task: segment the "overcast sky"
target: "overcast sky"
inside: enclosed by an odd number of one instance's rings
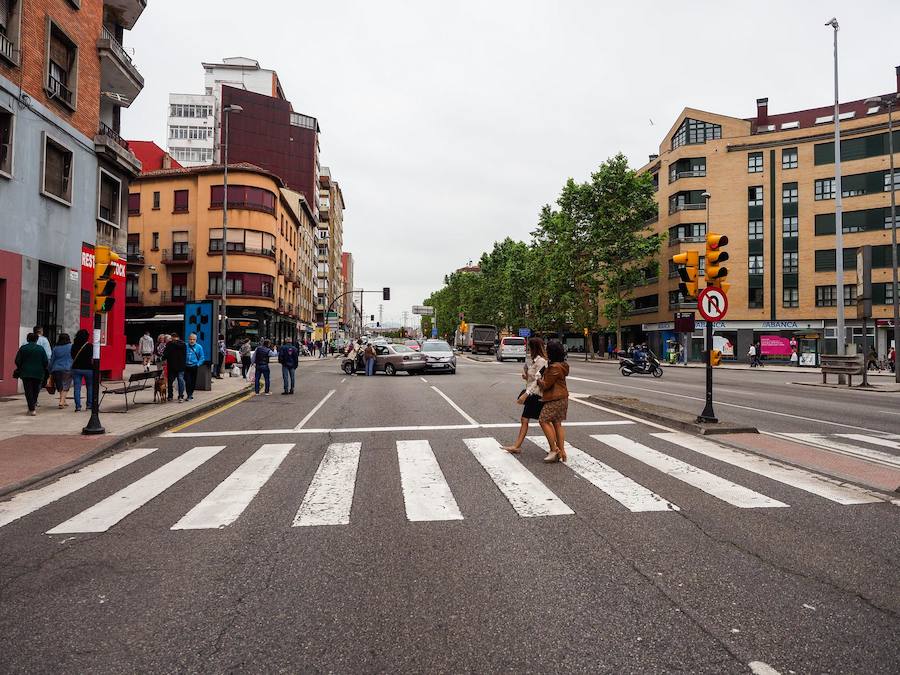
[[[474,259],[506,235],[526,240],[542,205],[554,201],[568,176],[583,181],[602,160],[622,150],[636,167],[644,164],[682,109],[688,106],[740,117],[754,116],[756,98],[768,96],[770,114],[826,105],[833,101],[832,30],[822,25],[834,15],[840,20],[841,101],[894,91],[894,65],[900,65],[900,1],[891,0],[849,3],[829,0],[759,0],[755,2],[614,0],[417,1],[197,0],[152,0],[125,42],[145,80],[145,89],[122,118],[126,138],[155,141],[164,147],[168,92],[203,93],[203,62],[244,55],[277,72],[294,109],[320,119],[322,160],[341,184],[346,200],[344,248],[354,254],[356,287],[392,287],[392,301],[384,305],[384,320],[395,320],[441,285],[444,275]],[[381,300],[369,295],[366,314]]]

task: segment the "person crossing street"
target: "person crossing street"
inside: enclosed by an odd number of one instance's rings
[[[283,389],[282,395],[294,394],[295,380],[295,372],[298,366],[299,358],[299,351],[296,345],[286,340],[281,346],[278,353],[278,360],[282,367]]]

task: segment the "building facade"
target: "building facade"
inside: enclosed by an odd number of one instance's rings
[[[323,167],[319,179],[319,220],[317,254],[318,261],[317,274],[318,278],[317,321],[324,322],[324,312],[330,305],[339,318],[344,316],[344,289],[342,265],[343,225],[344,198],[339,183],[333,180],[329,167]],[[348,291],[353,286],[347,286]]]
[[[133,183],[129,199],[131,226],[128,237],[130,259],[141,262],[129,267],[125,301],[129,339],[141,334],[149,319],[177,316],[188,300],[221,300],[222,278],[222,251],[227,248],[226,310],[229,346],[244,338],[298,339],[302,300],[298,261],[303,239],[302,228],[312,229],[297,216],[298,209],[281,190],[283,185],[278,177],[250,164],[228,165],[228,233],[223,238],[223,168],[219,165],[145,172]]]
[[[751,344],[769,335],[770,357],[789,359],[789,343],[799,347],[802,365],[814,365],[818,353],[834,353],[836,346],[835,160],[833,106],[770,115],[767,99],[758,99],[756,117],[744,119],[688,108],[683,111],[641,171],[652,173],[660,211],[654,229],[667,235],[657,268],[648,271],[646,283],[633,291],[633,310],[625,323],[625,342],[647,340],[658,353],[666,352],[677,338],[673,323],[675,311],[694,311],[697,305],[681,296],[672,256],[691,249],[701,253],[701,284],[706,231],[728,235],[729,307],[725,320],[715,325],[725,357],[743,360]],[[856,251],[859,246],[873,245],[873,319],[869,322],[868,341],[883,357],[891,341],[892,320],[890,186],[886,112],[858,100],[840,104],[843,219],[844,298],[847,342],[863,346],[862,320],[856,309]],[[697,330],[688,349],[693,358],[700,358],[703,333]],[[900,149],[900,132],[894,132],[895,148]],[[900,68],[896,88],[900,92]]]
[[[298,335],[301,340],[311,339],[315,328],[315,292],[316,278],[315,247],[316,223],[311,210],[304,196],[298,192],[283,187],[281,192],[289,208],[293,210],[296,218],[300,224],[300,244],[297,251],[298,257],[296,269],[298,286],[299,317]]]
[[[341,272],[342,288],[344,293],[351,292],[354,288],[354,264],[353,257],[351,252],[341,252]],[[341,316],[341,320],[348,330],[352,330],[356,320],[355,303],[355,297],[352,295],[344,298],[343,311]]]
[[[18,383],[11,378],[15,351],[35,323],[42,326],[51,341],[60,333],[93,327],[92,281],[95,244],[110,245],[123,257],[126,249],[128,183],[140,170],[140,163],[119,134],[122,109],[127,108],[143,88],[143,80],[123,45],[125,32],[133,28],[146,6],[145,0],[5,0],[0,7],[0,243],[0,394],[15,392]],[[121,340],[124,311],[121,306],[103,317],[101,368],[116,377],[124,365],[125,345]]]

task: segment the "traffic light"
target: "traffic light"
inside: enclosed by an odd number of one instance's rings
[[[706,237],[706,245],[705,276],[707,280],[707,286],[719,287],[726,295],[730,286],[725,280],[728,274],[728,269],[720,264],[729,259],[728,253],[722,250],[728,243],[727,236],[718,234],[708,233]]]
[[[698,291],[698,283],[697,279],[699,266],[699,253],[696,251],[689,251],[672,256],[672,262],[678,267],[678,271],[681,281],[678,287],[685,298],[696,298]]]
[[[385,301],[389,301],[390,299],[390,288],[388,287],[383,287],[383,300]]]
[[[122,259],[107,246],[96,246],[95,251],[94,282],[94,307],[96,313],[105,313],[111,310],[115,301],[113,295],[116,285],[113,275],[115,263]]]
[[[370,321],[375,321],[374,316],[374,314],[370,315]]]
[[[711,350],[709,354],[710,364],[714,367],[719,366],[721,362],[722,358],[722,354],[720,350]]]

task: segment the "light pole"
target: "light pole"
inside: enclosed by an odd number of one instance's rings
[[[713,395],[712,390],[713,384],[712,361],[712,352],[714,344],[713,337],[713,321],[706,320],[705,343],[705,352],[706,356],[705,373],[705,383],[706,387],[705,398],[705,407],[697,419],[698,422],[718,423],[713,406]],[[705,200],[706,220],[706,235],[709,236],[709,205],[711,197],[710,193],[704,191],[701,196]],[[704,277],[706,277],[706,266],[704,269]],[[708,260],[704,262],[708,265]]]
[[[220,333],[226,341],[227,349],[227,315],[226,311],[227,301],[227,245],[228,209],[228,144],[229,122],[229,113],[240,113],[244,109],[240,106],[235,104],[223,107],[222,112],[224,119],[224,131],[223,154],[224,165],[223,176],[223,236],[221,290],[220,317],[221,315]]]
[[[836,269],[836,355],[843,355],[845,351],[846,332],[845,327],[844,294],[843,236],[842,227],[842,199],[840,125],[838,74],[838,36],[839,24],[835,17],[824,25],[833,27],[834,51],[834,147],[835,161],[835,229]],[[842,375],[838,381],[844,380]]]
[[[895,350],[900,348],[900,296],[898,296],[898,262],[896,213],[895,178],[892,114],[893,108],[899,99],[897,94],[884,97],[874,97],[866,100],[866,103],[886,107],[888,111],[888,142],[890,169],[891,223],[892,269],[893,330]],[[895,364],[895,382],[900,383],[900,368]]]

